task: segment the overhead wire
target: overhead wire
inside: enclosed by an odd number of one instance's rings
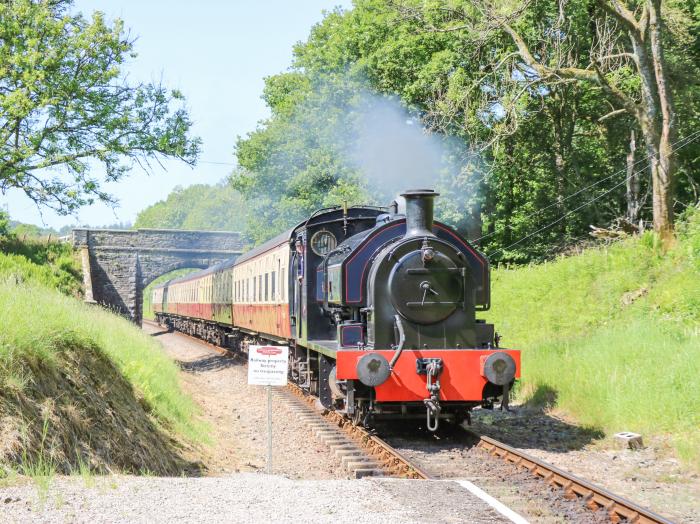
[[[217,165],[234,166],[237,164],[233,162],[221,162],[215,161],[199,160],[198,163],[209,164]]]
[[[582,188],[560,200],[535,211],[524,217],[524,221],[539,215],[545,211],[566,201],[596,186],[617,176],[622,173],[627,171],[627,167],[620,170],[587,186]],[[671,145],[672,148],[692,137],[691,141],[700,136],[700,129],[687,137],[678,140]],[[499,231],[494,231],[472,240],[470,240],[470,243],[477,243],[498,233]],[[643,162],[646,165],[648,158],[644,156],[632,164],[633,167]],[[514,226],[506,225],[505,227],[512,230]],[[688,144],[686,142],[677,148],[683,147]]]
[[[643,168],[633,173],[606,191],[562,215],[548,224],[514,242],[487,255],[487,258],[490,259],[497,254],[509,249],[534,236],[560,222],[577,211],[587,206],[609,194],[635,176],[645,171],[647,168],[646,164]],[[699,130],[673,144],[679,146],[672,149],[673,153],[677,151],[694,141],[700,136],[700,130]],[[682,142],[682,144],[677,145]]]

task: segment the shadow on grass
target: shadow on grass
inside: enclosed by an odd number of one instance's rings
[[[524,405],[511,407],[511,411],[477,409],[473,411],[472,422],[472,429],[478,433],[491,437],[511,446],[521,448],[539,449],[551,452],[566,452],[581,449],[592,442],[604,437],[604,433],[599,428],[577,425],[551,415],[550,410],[557,405],[558,394],[555,389],[547,385],[539,385]]]

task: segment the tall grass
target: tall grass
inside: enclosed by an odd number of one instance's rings
[[[537,391],[555,391],[556,405],[585,424],[599,427],[610,433],[625,430],[637,431],[647,435],[668,435],[680,456],[700,469],[700,385],[697,379],[700,371],[700,212],[688,215],[680,227],[676,246],[665,252],[652,233],[607,247],[589,250],[580,255],[561,259],[544,264],[513,269],[501,268],[494,272],[494,306],[489,318],[495,322],[506,346],[523,349],[523,377],[522,397],[537,398]]]
[[[98,307],[86,305],[78,300],[36,283],[29,282],[18,284],[13,280],[0,281],[0,353],[0,388],[10,382],[20,387],[28,381],[26,362],[41,366],[57,366],[59,353],[66,347],[96,347],[114,361],[120,371],[141,395],[158,420],[190,439],[205,439],[206,428],[195,419],[196,408],[191,398],[183,393],[178,382],[178,368],[162,351],[157,342],[143,333],[137,326]]]
[[[30,458],[25,450],[19,470],[22,474],[32,478],[37,488],[40,501],[45,502],[51,482],[56,472],[56,467],[46,447],[46,442],[49,429],[49,423],[48,418],[44,418],[42,429],[41,442],[39,451],[35,458]]]
[[[11,235],[9,236],[0,236],[0,274],[6,279],[12,279],[17,282],[32,281],[58,290],[66,294],[77,296],[81,294],[82,279],[77,258],[69,244],[36,239],[23,242]]]

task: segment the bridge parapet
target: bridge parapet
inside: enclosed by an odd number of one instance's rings
[[[222,261],[235,258],[241,254],[244,244],[240,234],[236,232],[153,229],[120,230],[77,228],[72,231],[73,247],[81,250],[86,301],[99,303],[124,315],[140,325],[142,318],[143,289],[156,278],[175,269],[188,267],[205,268]]]

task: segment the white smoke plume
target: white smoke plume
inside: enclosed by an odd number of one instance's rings
[[[469,150],[465,142],[456,138],[428,132],[423,126],[419,115],[412,113],[397,99],[364,92],[354,106],[354,110],[348,117],[353,119],[353,127],[356,134],[349,147],[348,156],[353,165],[362,173],[373,196],[384,205],[396,198],[401,205],[398,195],[408,189],[428,188],[440,191],[442,196],[437,204],[436,212],[439,218],[465,229],[478,226],[473,219],[479,184],[483,180],[481,156]]]

